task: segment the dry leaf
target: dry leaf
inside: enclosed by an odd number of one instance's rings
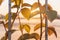
[[[48,34],[49,36],[53,34],[54,33],[57,38],[57,34],[55,28],[51,26],[49,26],[48,29]]]

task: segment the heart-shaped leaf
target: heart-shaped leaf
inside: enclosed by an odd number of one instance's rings
[[[22,6],[23,7],[28,6],[26,7],[31,7],[31,5],[27,3],[23,3]]]
[[[23,26],[24,28],[29,34],[30,30],[30,26],[26,24],[24,25]]]
[[[36,2],[32,5],[31,10],[34,10],[39,7],[39,6],[38,2]],[[40,3],[40,5],[41,5],[41,4]]]
[[[24,17],[29,20],[30,18],[31,10],[27,8],[23,8],[22,10],[21,8],[21,12]]]
[[[38,24],[34,27],[34,31],[35,31],[41,27],[41,23],[39,24]],[[45,27],[45,25],[46,24],[42,23],[42,27]]]
[[[53,10],[49,10],[48,12],[47,10],[47,15],[48,19],[52,22],[53,20],[57,18],[57,12]]]
[[[57,38],[57,34],[54,27],[49,26],[48,29],[48,34],[49,36],[53,34],[54,33]]]

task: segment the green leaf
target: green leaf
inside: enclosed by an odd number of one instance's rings
[[[41,23],[37,24],[34,28],[34,32],[35,31],[41,27]],[[42,27],[45,27],[45,25],[46,24],[42,23]]]
[[[54,27],[49,26],[48,29],[48,34],[49,36],[53,34],[54,33],[57,38],[57,33]]]
[[[29,34],[30,30],[30,26],[26,24],[24,25],[23,26],[24,28]]]
[[[4,0],[0,0],[0,5],[1,5]]]
[[[22,6],[23,7],[28,6],[26,7],[31,7],[31,5],[27,3],[23,3]]]
[[[52,22],[53,20],[57,18],[57,12],[53,10],[49,10],[48,12],[47,10],[47,15],[48,19]]]
[[[39,6],[38,2],[36,2],[32,5],[31,10],[34,10],[39,7]],[[41,5],[41,4],[40,3],[40,5]]]
[[[30,18],[31,10],[27,8],[23,8],[22,10],[21,8],[21,12],[24,17],[29,20]]]

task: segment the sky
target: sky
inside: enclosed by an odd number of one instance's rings
[[[54,11],[55,9],[60,16],[60,7],[59,3],[60,5],[60,0],[48,0],[48,5],[49,3],[52,7]],[[8,0],[4,0],[0,7],[0,14],[6,15],[7,12],[8,14]],[[24,3],[34,4],[32,3],[37,2],[37,0],[24,0]],[[45,0],[40,0],[40,2],[42,5],[45,4]],[[15,11],[15,10],[14,9],[14,11]]]

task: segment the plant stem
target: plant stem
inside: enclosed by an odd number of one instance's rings
[[[45,40],[48,40],[48,22],[47,15],[45,15]],[[46,12],[47,14],[48,8],[47,3],[48,5],[48,0],[45,0],[45,2],[46,8],[45,6],[46,10],[45,8]]]
[[[41,27],[40,34],[41,32],[40,36],[40,40],[42,39],[42,13],[40,13],[40,15]],[[41,4],[40,6],[40,1],[38,0],[39,8],[39,10],[41,10],[40,8]]]
[[[21,28],[22,28],[21,25],[21,20],[19,16],[18,10],[20,9],[17,7],[17,14],[19,18],[17,19],[19,19],[19,23],[20,27]],[[22,36],[23,34],[23,30],[21,29],[21,30]]]
[[[11,0],[9,0],[9,8],[8,19],[8,40],[11,40]]]

